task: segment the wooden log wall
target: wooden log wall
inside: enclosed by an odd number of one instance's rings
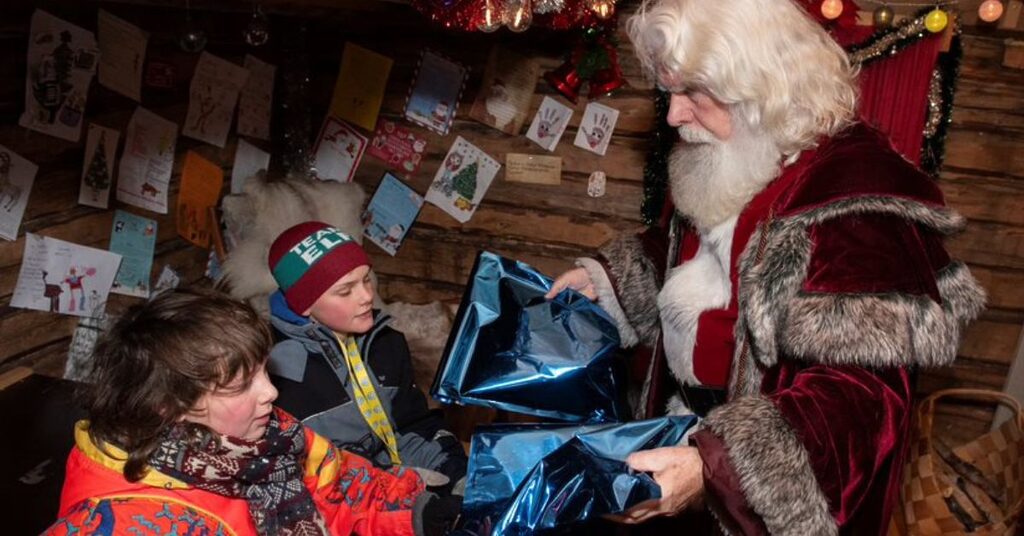
[[[505,182],[500,172],[472,220],[463,225],[428,203],[395,258],[368,244],[380,281],[380,292],[387,301],[458,300],[477,251],[486,249],[523,260],[553,275],[568,267],[573,257],[588,253],[619,233],[639,229],[643,164],[654,117],[649,84],[642,80],[624,35],[619,50],[628,86],[600,101],[622,112],[606,156],[599,157],[571,145],[587,100],[583,97],[555,154],[563,158],[562,183],[556,187]],[[1014,355],[1024,318],[1024,141],[1024,72],[1001,67],[1003,39],[1021,32],[968,28],[953,126],[948,138],[946,165],[939,181],[950,203],[971,220],[967,231],[949,243],[953,254],[966,260],[990,293],[990,309],[969,330],[956,366],[920,374],[920,394],[953,385],[1001,389]],[[543,71],[557,66],[572,37],[530,30],[525,34],[452,34],[433,28],[407,6],[378,2],[267,1],[273,40],[263,49],[246,47],[240,35],[248,20],[248,1],[193,2],[194,16],[209,32],[207,51],[240,64],[246,52],[283,67],[291,53],[281,46],[284,34],[305,27],[310,77],[310,136],[314,136],[329,104],[344,42],[350,41],[395,59],[381,115],[399,121],[420,50],[428,47],[470,67],[469,81],[453,127],[447,137],[415,129],[428,138],[428,158],[408,183],[423,194],[456,134],[476,144],[503,164],[506,152],[546,153],[523,136],[509,136],[467,118],[490,49],[496,42],[537,58]],[[186,115],[188,82],[197,56],[178,51],[174,42],[184,18],[179,3],[144,0],[126,2],[59,0],[8,0],[0,9],[0,143],[41,166],[20,233],[32,232],[102,248],[107,247],[113,208],[122,208],[160,221],[155,274],[168,263],[190,282],[201,281],[207,253],[177,238],[173,219],[112,201],[112,210],[100,210],[76,205],[85,142],[69,143],[16,126],[23,107],[28,20],[36,6],[93,31],[100,7],[151,32],[148,59],[158,58],[178,66],[176,89],[163,92],[144,87],[142,105],[180,124]],[[0,242],[0,371],[22,364],[48,374],[60,374],[75,318],[8,307],[24,245],[23,235],[17,242]],[[86,120],[123,131],[136,104],[93,82]],[[939,422],[942,433],[954,439],[974,436],[988,427],[991,406],[947,405]],[[172,186],[177,186],[184,152],[192,149],[220,165],[229,177],[236,140],[233,134],[224,150],[179,136]],[[371,195],[386,168],[381,161],[365,155],[355,178]],[[272,169],[280,167],[281,71],[275,97],[275,143],[256,143],[273,152]],[[587,176],[597,169],[608,174],[607,194],[599,199],[586,196]],[[557,96],[544,80],[538,80],[530,117],[545,95]],[[114,297],[112,307],[121,307],[131,299]]]

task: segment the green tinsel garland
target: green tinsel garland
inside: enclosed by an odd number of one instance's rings
[[[664,206],[666,189],[668,185],[668,156],[676,140],[676,131],[665,122],[668,109],[669,96],[667,92],[655,91],[655,111],[658,123],[652,134],[651,147],[644,167],[644,191],[641,210],[642,221],[649,226],[658,223]],[[941,54],[938,58],[936,68],[941,78],[940,119],[932,135],[925,136],[922,145],[921,166],[924,171],[933,176],[937,176],[943,160],[946,135],[951,121],[956,82],[962,56],[961,29],[958,23],[954,28],[954,37],[949,51]],[[899,24],[887,30],[877,32],[864,42],[848,47],[847,51],[852,61],[863,66],[892,55],[922,39],[934,35],[924,29],[924,16],[933,8],[927,8]]]
[[[654,104],[657,123],[652,135],[651,144],[645,164],[644,171],[644,187],[641,211],[642,220],[645,225],[651,226],[657,223],[664,207],[665,197],[668,180],[668,157],[677,137],[676,129],[669,126],[666,120],[669,106],[669,93],[661,90],[656,90]]]

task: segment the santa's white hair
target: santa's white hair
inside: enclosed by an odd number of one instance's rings
[[[784,155],[791,156],[813,146],[819,137],[834,135],[853,121],[857,103],[856,68],[852,67],[846,54],[819,24],[791,0],[646,0],[627,24],[627,29],[645,73],[668,91],[702,90],[744,117],[748,123],[766,132]]]

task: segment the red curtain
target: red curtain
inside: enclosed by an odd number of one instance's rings
[[[920,164],[922,141],[928,109],[928,96],[931,77],[939,55],[942,42],[942,33],[924,38],[893,55],[875,61],[862,69],[860,77],[861,94],[860,101],[860,115],[865,122],[875,126],[887,134],[898,151],[915,164]],[[861,40],[869,38],[872,29],[867,27]]]

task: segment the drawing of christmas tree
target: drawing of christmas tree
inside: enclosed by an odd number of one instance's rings
[[[95,151],[84,180],[85,184],[92,189],[93,198],[95,201],[98,196],[99,192],[104,191],[110,186],[110,177],[105,152],[105,133],[101,133]]]
[[[477,183],[478,161],[475,161],[458,172],[453,178],[454,188],[455,192],[471,203],[474,198],[477,187]]]

